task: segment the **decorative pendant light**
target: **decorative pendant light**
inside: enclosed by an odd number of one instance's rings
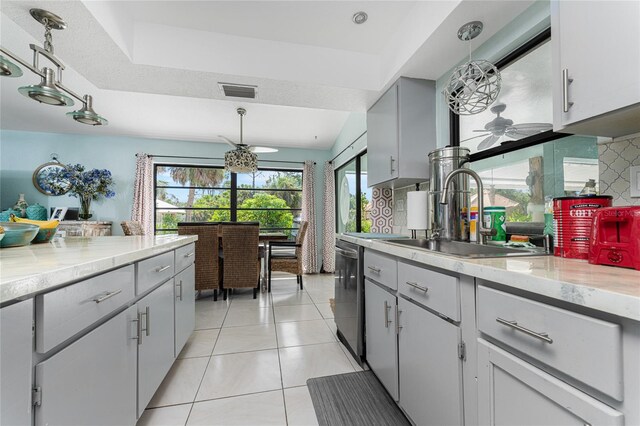
[[[66,28],[66,22],[58,16],[48,11],[34,8],[30,10],[31,16],[45,27],[45,40],[42,48],[31,43],[29,46],[33,52],[33,64],[30,64],[0,45],[0,76],[7,77],[18,77],[22,75],[22,70],[7,58],[15,61],[41,78],[40,84],[20,87],[18,91],[22,94],[41,103],[58,106],[74,106],[74,98],[84,103],[82,109],[67,114],[80,123],[92,125],[106,125],[108,121],[96,113],[92,108],[92,98],[88,95],[81,97],[62,84],[62,71],[66,68],[61,60],[55,56],[53,47],[51,30],[62,30]],[[50,62],[55,65],[55,69],[50,67],[39,68],[39,60],[41,56],[45,58]]]
[[[246,113],[245,108],[238,108],[237,111],[240,117],[240,143],[238,144],[232,143],[236,148],[225,153],[225,169],[233,173],[252,173],[257,171],[257,155],[249,150],[249,147],[243,143],[243,117]]]
[[[472,115],[485,111],[498,97],[501,87],[501,78],[499,70],[491,63],[485,60],[471,60],[471,40],[475,38],[482,32],[483,24],[479,21],[472,21],[462,26],[456,34],[460,40],[469,42],[469,62],[456,67],[453,71],[443,92],[449,109],[458,115]]]

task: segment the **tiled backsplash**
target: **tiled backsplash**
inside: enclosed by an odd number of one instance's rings
[[[598,146],[599,156],[599,182],[600,193],[613,196],[613,205],[640,205],[640,198],[630,198],[630,166],[640,166],[640,133],[628,136],[617,138],[610,142],[603,143]]]

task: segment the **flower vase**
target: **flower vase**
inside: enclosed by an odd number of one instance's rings
[[[83,220],[87,220],[92,217],[92,214],[90,214],[90,210],[91,202],[93,197],[91,195],[81,194],[80,196],[79,194],[80,202],[80,210],[78,216],[79,218]]]
[[[13,210],[15,210],[19,212],[20,213],[15,215],[21,217],[26,219],[26,210],[28,206],[28,204],[25,200],[24,198],[24,194],[19,194],[19,198],[15,205],[13,206]]]

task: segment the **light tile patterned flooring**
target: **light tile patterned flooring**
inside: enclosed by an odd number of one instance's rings
[[[213,302],[212,297],[196,301],[196,329],[139,421],[137,426],[183,425],[318,425],[305,380],[310,378],[362,370],[338,339],[329,300],[334,294],[333,276],[325,274],[304,276],[304,290],[299,290],[294,275],[274,275],[271,294],[262,293],[253,301],[251,291],[236,292],[226,301]]]

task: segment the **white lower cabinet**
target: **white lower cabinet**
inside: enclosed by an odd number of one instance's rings
[[[459,356],[458,347],[461,340],[459,327],[418,306],[400,297],[398,301],[399,314],[398,318],[399,328],[398,338],[400,399],[399,404],[416,425],[463,425],[462,378],[462,362]]]
[[[625,424],[623,414],[521,359],[482,339],[478,339],[478,366],[479,423],[483,425],[529,425],[533,426],[548,425],[621,425]]]
[[[33,346],[33,298],[0,309],[0,335],[2,339],[0,347],[0,425],[27,425],[31,423],[32,356]]]
[[[136,423],[136,323],[136,308],[132,306],[49,358],[35,366],[35,387],[40,390],[40,405],[35,408],[35,425],[131,425]]]
[[[138,415],[141,415],[170,368],[174,360],[174,283],[172,278],[146,296],[137,303],[139,331],[138,352]]]
[[[374,283],[366,279],[365,283],[366,355],[367,363],[395,401],[398,401],[398,356],[396,320],[397,314],[396,296]]]
[[[195,266],[192,264],[174,277],[175,315],[175,349],[174,356],[177,357],[195,328]]]

